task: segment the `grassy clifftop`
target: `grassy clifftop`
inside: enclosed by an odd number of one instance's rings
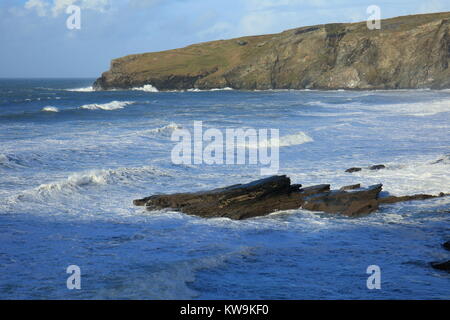
[[[289,30],[276,34],[246,37],[195,44],[184,48],[165,51],[132,55],[113,60],[109,71],[105,72],[94,84],[95,89],[131,88],[150,84],[161,90],[186,89],[195,88],[205,89],[229,87],[237,89],[306,88],[327,89],[347,88],[362,89],[425,88],[450,88],[450,40],[449,31],[450,12],[431,14],[406,16],[382,20],[380,30],[369,30],[364,22],[348,24],[329,24],[304,27]]]

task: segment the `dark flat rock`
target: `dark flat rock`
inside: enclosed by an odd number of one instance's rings
[[[298,191],[301,193],[302,197],[306,197],[315,194],[330,191],[330,184],[319,184],[321,185],[316,185],[308,187],[303,188]]]
[[[417,195],[403,196],[398,196],[400,197],[394,196],[390,196],[383,198],[378,199],[379,203],[382,204],[393,204],[393,203],[409,201],[416,200],[424,200],[439,197],[443,196],[441,194],[437,196],[425,194],[415,194]]]
[[[299,193],[299,185],[291,185],[289,177],[283,176],[275,176],[244,184],[240,184],[208,191],[192,193],[183,193],[168,195],[156,195],[146,198],[133,201],[135,205],[145,205],[149,210],[156,209],[169,208],[189,214],[197,215],[203,217],[226,217],[237,220],[265,215],[275,211],[299,208],[302,202],[301,198],[295,195]]]
[[[303,209],[315,211],[321,211],[329,213],[339,213],[348,216],[356,216],[366,214],[377,210],[378,206],[377,198],[382,189],[382,184],[377,184],[364,189],[349,192],[340,190],[336,191],[330,191],[307,197],[304,204],[302,206]]]
[[[361,188],[361,186],[358,182],[358,184],[349,185],[341,187],[339,190],[341,191],[352,190]]]
[[[296,209],[301,209],[344,215],[353,217],[367,214],[377,210],[379,205],[414,200],[421,200],[438,197],[424,194],[402,197],[390,196],[383,198],[379,197],[382,187],[381,183],[367,188],[361,188],[360,184],[345,186],[338,190],[331,190],[329,184],[323,184],[305,187],[299,184],[292,184],[286,175],[281,176],[274,176],[258,180],[245,184],[239,184],[207,191],[188,193],[179,193],[167,195],[154,195],[141,199],[134,200],[134,205],[144,206],[149,210],[170,209],[207,218],[212,217],[225,217],[237,220],[266,215],[276,211]],[[442,192],[439,196],[446,196]]]

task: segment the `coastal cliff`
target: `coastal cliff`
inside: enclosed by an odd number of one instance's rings
[[[93,85],[95,90],[126,89],[151,85],[160,90],[210,89],[230,87],[236,89],[252,90],[277,89],[389,89],[428,88],[437,89],[450,88],[450,37],[449,33],[450,19],[450,12],[406,16],[382,20],[380,30],[368,30],[366,22],[354,23],[338,23],[303,27],[289,30],[276,34],[253,36],[195,44],[184,48],[158,52],[131,55],[113,60],[109,71],[105,72]]]

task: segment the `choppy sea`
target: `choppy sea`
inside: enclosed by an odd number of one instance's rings
[[[204,219],[171,211],[148,211],[132,205],[132,200],[153,194],[195,191],[248,182],[262,178],[259,165],[241,165],[173,164],[171,151],[176,143],[170,139],[173,131],[182,128],[191,130],[195,121],[202,121],[205,129],[250,128],[277,128],[280,134],[279,173],[288,175],[294,183],[306,185],[329,183],[335,188],[356,183],[367,185],[383,183],[385,190],[394,195],[450,192],[450,91],[416,90],[379,91],[297,91],[293,90],[247,91],[223,90],[172,92],[158,92],[149,86],[127,91],[94,92],[90,87],[94,79],[2,79],[0,83],[0,299],[23,299],[450,299],[450,274],[432,269],[428,262],[450,259],[450,253],[440,246],[450,238],[450,197],[388,205],[366,217],[354,218],[297,210],[278,212],[268,216],[239,221],[222,218]],[[69,290],[66,285],[68,265],[78,265],[81,271],[81,289]],[[381,269],[381,289],[367,289],[367,268],[375,264]],[[377,164],[384,164],[386,169],[374,171],[365,168]],[[362,167],[362,171],[350,174],[344,170],[353,166]]]

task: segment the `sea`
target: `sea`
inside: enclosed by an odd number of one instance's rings
[[[93,79],[0,79],[0,299],[434,299],[450,299],[450,273],[432,269],[429,262],[450,260],[450,254],[441,245],[450,239],[450,197],[383,205],[377,212],[358,218],[300,210],[279,211],[269,215],[240,221],[223,218],[206,219],[170,210],[151,211],[133,205],[132,201],[149,195],[206,190],[264,178],[260,164],[174,163],[172,152],[177,143],[172,136],[177,129],[193,132],[194,122],[201,121],[204,129],[279,129],[279,175],[288,175],[292,182],[306,186],[327,183],[336,188],[357,183],[367,186],[382,182],[385,195],[435,194],[450,192],[450,90],[380,90],[370,91],[270,90],[266,91],[196,90],[161,92],[149,85],[131,90],[92,91]],[[379,287],[370,286],[375,276],[371,270],[376,270]],[[368,166],[384,164],[384,170],[369,170]],[[362,167],[361,172],[344,172],[349,167]]]

